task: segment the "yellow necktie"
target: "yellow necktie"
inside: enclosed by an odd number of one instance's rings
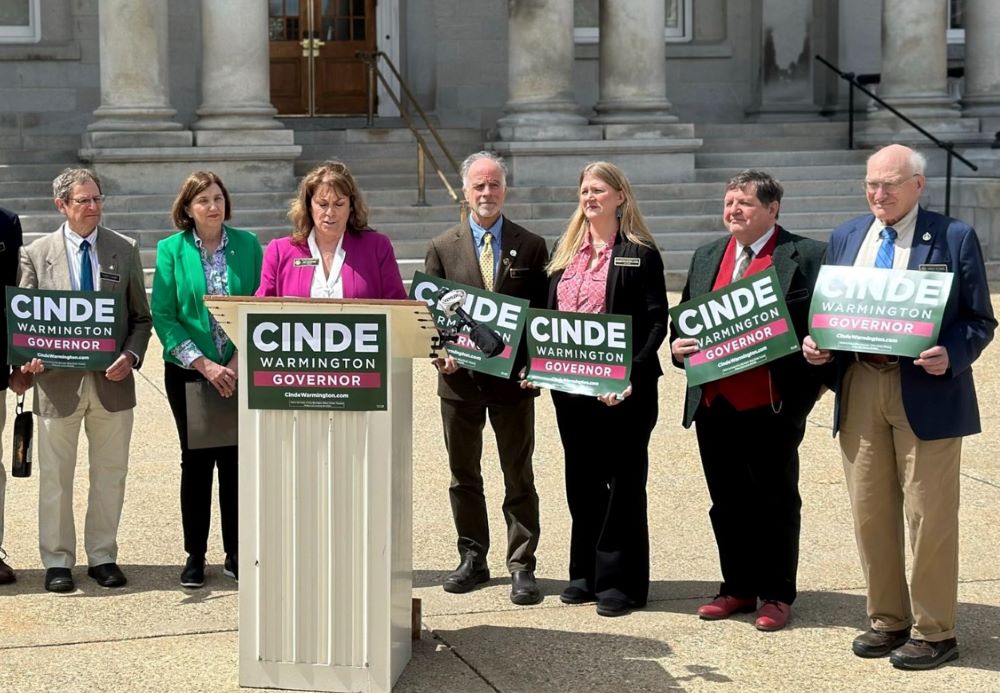
[[[483,247],[480,253],[479,260],[480,267],[484,288],[489,291],[492,291],[494,287],[494,255],[492,245],[492,236],[490,232],[486,232],[483,237]]]

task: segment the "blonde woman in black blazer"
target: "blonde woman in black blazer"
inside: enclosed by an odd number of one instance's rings
[[[649,547],[646,498],[648,443],[658,415],[657,382],[662,373],[657,351],[667,335],[668,313],[662,257],[638,207],[627,179],[621,169],[605,161],[588,164],[580,174],[579,206],[555,248],[547,270],[550,276],[548,308],[584,312],[598,312],[632,316],[633,348],[631,382],[620,401],[612,393],[595,397],[552,392],[565,457],[566,489],[572,520],[569,585],[559,597],[565,603],[597,602],[597,613],[603,616],[619,616],[646,605],[649,582]],[[603,286],[597,281],[606,272]]]

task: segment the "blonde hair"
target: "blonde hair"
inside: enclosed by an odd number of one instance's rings
[[[301,181],[296,196],[291,203],[288,216],[293,226],[291,237],[294,243],[305,244],[313,227],[311,203],[316,191],[322,186],[331,186],[339,193],[349,198],[351,210],[347,222],[347,232],[357,235],[368,229],[368,210],[360,190],[347,165],[340,161],[332,159],[324,162],[308,173]]]
[[[616,191],[624,194],[624,199],[617,211],[619,219],[619,232],[630,242],[656,249],[656,243],[645,222],[629,182],[622,170],[612,163],[601,161],[586,164],[579,175],[578,190],[586,176],[591,175],[596,177]],[[567,228],[557,242],[551,258],[546,268],[548,275],[567,267],[579,250],[584,239],[589,230],[589,223],[583,212],[582,205],[578,205],[568,224]]]

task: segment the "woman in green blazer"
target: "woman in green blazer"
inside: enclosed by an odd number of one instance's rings
[[[231,215],[230,197],[221,179],[214,173],[200,170],[187,177],[172,207],[172,219],[179,232],[159,242],[151,303],[154,327],[164,349],[164,380],[166,393],[175,421],[181,445],[181,513],[187,561],[181,575],[181,585],[190,588],[202,587],[204,580],[214,467],[218,468],[225,575],[238,580],[238,448],[222,440],[219,446],[190,449],[187,428],[187,383],[207,380],[224,399],[235,397],[238,371],[235,346],[205,307],[205,295],[253,295],[259,285],[263,252],[255,234],[224,225]]]

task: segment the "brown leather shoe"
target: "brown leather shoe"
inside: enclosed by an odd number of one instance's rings
[[[10,584],[16,582],[16,576],[14,570],[0,557],[0,584]]]
[[[771,600],[764,600],[760,608],[757,612],[757,617],[755,623],[756,630],[771,632],[783,629],[786,625],[790,616],[790,605],[779,601]]]
[[[852,650],[855,655],[864,658],[876,658],[888,656],[893,650],[905,644],[909,638],[910,628],[896,631],[879,631],[872,629],[855,638],[852,644]]]
[[[915,639],[911,638],[903,645],[891,653],[890,662],[895,668],[909,670],[926,670],[935,668],[947,662],[957,659],[959,655],[956,638],[935,642]]]
[[[698,608],[697,612],[700,618],[706,620],[718,620],[727,618],[734,613],[748,613],[755,610],[757,602],[756,597],[752,598],[740,598],[728,595],[718,595],[713,601]]]

